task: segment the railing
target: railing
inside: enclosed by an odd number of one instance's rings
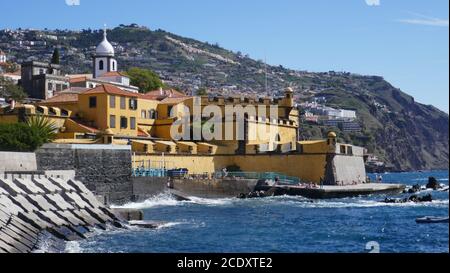
[[[270,172],[226,172],[228,173],[221,172],[217,172],[211,175],[209,173],[199,174],[190,174],[187,169],[170,169],[172,170],[160,169],[144,168],[140,167],[140,168],[133,169],[133,177],[161,177],[184,178],[196,178],[207,179],[211,178],[222,179],[233,179],[237,178],[243,179],[266,180],[270,180],[277,181],[282,184],[298,184],[302,182],[299,178],[285,175],[280,173]]]
[[[277,180],[281,183],[292,184],[298,184],[302,182],[299,178],[285,175],[280,173],[270,172],[261,172],[263,173],[255,172],[227,172],[226,174],[224,173],[217,173],[215,174],[215,178],[237,178],[250,179],[263,180],[261,179],[270,180]]]
[[[133,169],[132,174],[135,177],[167,177],[168,173],[169,172],[165,169],[160,169],[142,168],[135,168],[137,169]]]

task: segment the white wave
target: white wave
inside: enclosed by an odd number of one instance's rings
[[[67,253],[83,253],[83,251],[81,247],[79,242],[77,241],[69,241],[68,243],[67,241],[64,252]]]
[[[188,197],[189,201],[181,201],[177,200],[174,196],[168,193],[164,193],[157,195],[146,200],[142,202],[135,202],[126,204],[122,206],[112,206],[112,208],[118,208],[141,209],[145,209],[158,207],[179,206],[190,204],[196,204],[210,206],[214,206],[227,205],[232,203],[234,199],[232,198],[214,199],[195,197]]]
[[[192,201],[188,201],[188,202],[196,204],[205,205],[215,206],[228,205],[233,203],[233,201],[237,200],[234,198],[223,198],[217,199],[203,198],[195,197],[191,196],[193,197],[187,197]]]
[[[110,206],[113,208],[118,208],[139,209],[144,209],[156,207],[167,206],[176,206],[180,205],[184,202],[187,202],[185,201],[180,201],[176,200],[173,196],[167,193],[163,193],[158,195],[157,195],[146,200],[142,202],[135,202],[126,204],[122,206]]]
[[[364,200],[359,197],[341,199],[319,200],[311,200],[303,197],[297,196],[280,196],[276,197],[271,197],[259,199],[247,199],[244,201],[251,202],[260,202],[265,205],[271,205],[276,204],[289,205],[294,207],[305,208],[357,208],[384,207],[448,207],[449,203],[449,199],[443,200],[435,200],[431,202],[413,203],[415,202],[399,203],[388,203],[382,202],[375,200]]]
[[[158,226],[157,230],[158,229],[165,229],[173,227],[179,225],[184,224],[181,222],[171,222]]]

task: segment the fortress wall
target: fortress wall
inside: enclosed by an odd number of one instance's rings
[[[366,179],[366,174],[363,157],[358,156],[335,155],[327,159],[327,154],[315,154],[271,154],[251,155],[221,155],[209,156],[187,155],[154,155],[138,155],[134,157],[135,161],[136,167],[143,163],[147,166],[154,168],[160,168],[163,160],[167,169],[178,168],[187,168],[190,174],[198,174],[220,172],[224,168],[233,165],[237,165],[245,172],[276,172],[291,176],[297,177],[306,182],[320,183],[321,179],[326,180],[327,168],[331,168],[327,173],[333,173],[332,185],[336,181],[342,181],[346,184],[352,184],[354,180],[362,183]],[[330,160],[329,164],[327,164],[327,160]]]
[[[343,182],[345,185],[352,184],[355,182],[361,183],[365,182],[367,174],[366,173],[363,157],[357,156],[335,155],[332,161],[334,168],[335,176],[336,183]]]
[[[320,178],[324,178],[326,163],[326,154],[304,154],[282,155],[278,154],[276,155],[223,155],[209,156],[187,155],[165,155],[164,158],[160,155],[138,155],[134,157],[135,161],[136,167],[145,162],[146,166],[150,165],[154,168],[161,166],[160,162],[164,161],[167,169],[176,168],[187,168],[190,174],[198,174],[220,172],[224,168],[232,165],[236,165],[240,167],[243,172],[278,172],[290,176],[300,177],[303,180],[316,183],[320,183]]]

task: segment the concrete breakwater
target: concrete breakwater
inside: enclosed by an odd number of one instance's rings
[[[106,224],[111,224],[121,228],[121,221],[106,207],[79,181],[71,179],[67,180],[37,176],[29,178],[16,178],[12,179],[0,178],[0,253],[26,253],[34,250],[41,232],[47,231],[57,238],[65,240],[76,240],[84,238],[84,234],[92,227],[105,228]]]

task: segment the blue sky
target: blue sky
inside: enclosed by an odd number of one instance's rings
[[[174,33],[203,41],[216,42],[225,48],[246,53],[256,59],[267,59],[268,63],[297,69],[313,71],[346,71],[363,74],[383,76],[395,86],[412,95],[420,102],[433,105],[449,113],[449,51],[448,0],[264,0],[133,0],[80,0],[80,6],[67,6],[65,0],[16,0],[2,2],[1,7],[0,28],[56,28],[63,29],[102,28],[104,23],[111,27],[121,24],[137,23],[155,29],[160,28]]]

